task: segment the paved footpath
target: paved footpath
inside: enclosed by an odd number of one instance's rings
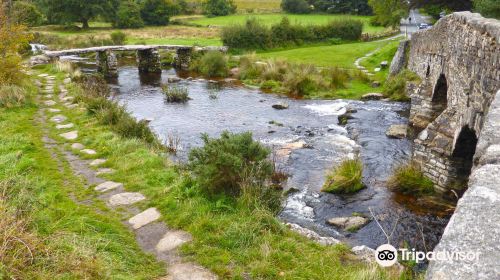
[[[184,261],[177,249],[181,245],[192,240],[192,236],[187,232],[169,228],[164,222],[160,221],[161,215],[156,208],[140,209],[134,204],[148,199],[142,194],[137,192],[127,192],[123,183],[103,180],[99,175],[115,172],[109,168],[99,168],[107,161],[103,157],[90,160],[81,159],[79,155],[93,156],[99,153],[77,142],[79,138],[79,133],[75,124],[71,123],[64,114],[64,110],[74,110],[80,108],[78,104],[74,103],[74,97],[69,95],[65,86],[71,82],[70,78],[66,77],[61,85],[57,85],[55,77],[42,73],[34,83],[40,88],[41,95],[39,101],[42,107],[39,120],[43,125],[44,141],[54,158],[56,154],[54,150],[61,152],[69,163],[75,175],[81,176],[85,179],[87,187],[94,186],[94,190],[102,201],[110,208],[124,210],[125,219],[124,223],[134,232],[138,243],[144,251],[152,254],[166,265],[168,275],[158,280],[207,280],[218,279],[215,275],[207,269],[193,263]],[[49,137],[47,125],[53,125],[59,132],[59,139],[54,140]],[[59,93],[56,97],[55,86],[59,86]],[[71,146],[69,151],[65,146]]]

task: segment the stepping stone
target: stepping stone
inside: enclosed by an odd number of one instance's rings
[[[62,110],[53,108],[48,108],[48,111],[51,112],[59,112]]]
[[[74,139],[78,138],[78,132],[76,131],[71,131],[69,132],[60,134],[58,135],[66,139],[67,140],[76,140]]]
[[[65,97],[64,97],[60,100],[65,101],[71,101],[75,98],[72,96],[67,96]]]
[[[91,149],[85,149],[81,150],[81,152],[89,155],[95,155],[96,153],[96,151]]]
[[[110,197],[109,202],[111,206],[129,205],[144,200],[145,198],[141,193],[133,192],[126,192],[122,193],[116,194]]]
[[[53,122],[57,123],[61,123],[67,120],[67,118],[63,115],[55,115],[57,116],[53,116],[50,120]]]
[[[76,108],[78,105],[79,104],[64,103],[64,106],[70,109]]]
[[[34,80],[34,84],[38,87],[41,87],[42,85],[42,83],[38,80]]]
[[[89,165],[92,166],[97,166],[105,163],[106,161],[106,159],[96,159],[92,161],[92,163],[91,161]]]
[[[41,78],[46,77],[49,75],[47,74],[43,73],[45,74],[39,74],[38,77],[43,77]]]
[[[186,280],[214,280],[219,279],[212,272],[200,266],[190,263],[174,263],[168,267],[169,276],[165,279]]]
[[[69,123],[67,124],[61,125],[63,124],[56,125],[56,128],[59,129],[64,129],[71,128],[75,125],[73,123]]]
[[[161,215],[156,208],[150,208],[146,210],[129,219],[128,221],[132,226],[134,229],[138,229],[145,225],[146,225],[158,219]]]
[[[109,168],[99,168],[96,173],[96,175],[107,174],[113,173],[114,171],[113,169]]]
[[[187,242],[190,242],[192,238],[191,237],[187,232],[181,231],[168,231],[162,238],[158,243],[155,248],[158,252],[165,252],[170,251]]]
[[[47,100],[49,101],[45,101],[44,104],[47,106],[53,106],[57,104],[56,102],[52,100]]]
[[[71,82],[71,78],[67,78],[63,80],[64,85],[65,84],[69,84]]]
[[[51,94],[46,94],[48,95],[44,95],[43,98],[50,99],[54,96]]]
[[[84,149],[84,145],[80,143],[73,143],[71,146],[72,149],[80,150]]]
[[[111,181],[107,181],[105,182],[100,184],[95,187],[95,190],[99,192],[105,192],[121,187],[123,187],[123,185],[124,184]]]

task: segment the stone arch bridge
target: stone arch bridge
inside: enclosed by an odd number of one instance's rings
[[[96,53],[96,60],[98,71],[109,77],[113,77],[117,76],[117,64],[116,52],[125,51],[135,51],[136,53],[139,71],[143,73],[157,73],[161,72],[160,54],[159,50],[163,50],[176,52],[175,63],[176,67],[185,68],[189,66],[191,55],[196,52],[219,51],[225,53],[229,49],[223,46],[221,47],[212,46],[204,47],[198,47],[179,45],[126,45],[124,46],[106,46],[86,48],[62,50],[58,51],[47,51],[43,54],[52,59],[57,59],[62,56],[78,55],[92,53]]]
[[[411,38],[407,68],[421,77],[421,82],[417,85],[412,84],[408,86],[411,102],[410,123],[419,133],[415,141],[413,159],[421,167],[424,174],[434,182],[437,190],[443,192],[453,190],[460,195],[463,191],[473,166],[476,147],[492,102],[500,87],[500,49],[498,43],[500,39],[500,20],[486,19],[477,14],[462,12],[452,14],[442,19],[431,29],[417,32]]]

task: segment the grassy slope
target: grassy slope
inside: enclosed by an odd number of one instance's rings
[[[41,127],[34,120],[37,109],[34,105],[26,108],[12,109],[0,109],[0,128],[2,132],[0,136],[0,188],[7,188],[7,208],[24,214],[16,216],[16,221],[29,220],[26,236],[23,241],[28,243],[34,255],[34,260],[20,267],[16,279],[145,279],[159,277],[163,272],[163,268],[150,256],[145,255],[136,245],[134,236],[130,232],[121,222],[119,217],[115,214],[108,212],[103,204],[97,201],[89,200],[85,205],[76,203],[70,197],[89,199],[87,192],[80,180],[71,174],[66,164],[60,169],[42,143]],[[13,263],[0,263],[0,280],[12,273]],[[23,260],[21,253],[13,258],[19,262]],[[20,232],[15,232],[16,236],[22,238]],[[100,214],[94,211],[99,208]]]
[[[190,232],[194,238],[193,242],[182,247],[186,256],[211,269],[224,279],[243,279],[245,274],[250,273],[254,279],[359,279],[366,277],[373,279],[384,279],[388,277],[385,272],[352,260],[352,257],[345,246],[321,246],[290,231],[265,210],[249,210],[227,198],[208,199],[189,184],[182,170],[168,162],[160,152],[150,149],[138,140],[123,139],[110,132],[108,128],[97,124],[95,119],[82,112],[61,109],[79,129],[82,143],[98,152],[96,156],[109,158],[106,166],[116,169],[116,173],[105,175],[110,179],[124,183],[126,189],[144,193],[149,199],[149,205],[139,205],[144,208],[152,206],[157,207],[168,224],[175,228],[181,228]]]
[[[275,13],[271,14],[238,14],[226,16],[207,18],[195,18],[187,21],[204,26],[225,26],[233,24],[242,24],[249,18],[255,18],[264,24],[269,25],[277,23],[281,21],[282,17],[287,16],[290,20],[291,23],[295,23],[307,25],[318,25],[325,24],[332,20],[346,18],[361,20],[364,24],[363,32],[370,33],[375,33],[384,31],[385,27],[378,27],[370,25],[369,22],[371,17],[367,16],[341,15],[315,14],[303,15],[293,14]]]

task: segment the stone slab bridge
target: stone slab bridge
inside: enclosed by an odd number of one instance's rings
[[[500,87],[500,21],[493,19],[486,19],[477,14],[466,12],[459,12],[445,17],[436,23],[431,29],[417,32],[411,37],[407,69],[416,73],[421,79],[420,84],[409,84],[408,89],[411,101],[410,124],[419,132],[414,146],[413,159],[421,168],[425,175],[435,183],[436,190],[459,196],[463,193],[473,166],[477,143],[480,137],[493,100]]]
[[[105,46],[86,48],[73,49],[54,51],[45,51],[45,55],[52,59],[57,59],[62,56],[81,55],[81,54],[96,53],[96,60],[98,71],[109,77],[113,77],[117,76],[117,70],[118,66],[116,52],[125,51],[135,51],[137,55],[137,60],[138,68],[141,73],[161,73],[161,62],[159,50],[172,51],[177,52],[174,63],[176,67],[183,68],[188,68],[193,52],[203,52],[214,51],[227,52],[228,48],[224,46],[220,47],[216,46],[198,47],[179,45],[125,45],[123,46]]]

